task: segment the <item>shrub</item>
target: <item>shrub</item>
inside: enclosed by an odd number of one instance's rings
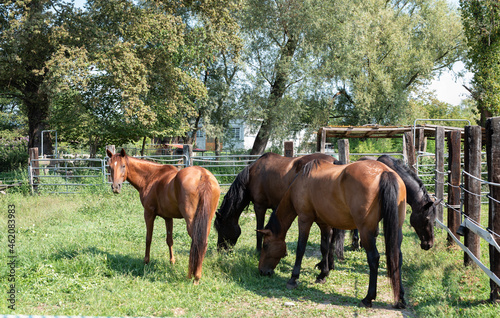
[[[26,167],[28,162],[28,137],[23,137],[9,131],[2,131],[0,134],[0,172],[10,171],[22,167]]]

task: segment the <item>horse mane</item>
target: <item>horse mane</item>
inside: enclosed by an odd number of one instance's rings
[[[423,193],[424,197],[430,200],[430,197],[427,191],[423,182],[422,181],[414,171],[400,159],[395,158],[387,155],[382,155],[376,160],[382,162],[384,162],[379,159],[386,157],[390,159],[393,162],[394,166],[394,171],[395,169],[398,174],[403,174],[409,177],[416,182],[419,188]]]
[[[234,216],[239,216],[245,207],[249,205],[250,200],[249,196],[247,192],[247,186],[250,180],[250,176],[249,172],[254,163],[252,163],[243,169],[236,177],[234,181],[231,185],[226,194],[218,211],[218,215],[223,219],[228,218]]]
[[[269,220],[266,226],[265,225],[265,229],[269,229],[274,234],[280,233],[281,229],[281,226],[279,221],[277,217],[277,212],[276,214],[277,209],[274,209],[270,216]]]
[[[313,170],[318,168],[321,163],[322,160],[318,159],[314,159],[305,164],[302,170],[302,174],[307,177],[309,176],[312,171]]]

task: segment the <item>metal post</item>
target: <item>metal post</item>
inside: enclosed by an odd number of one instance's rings
[[[187,167],[192,166],[192,145],[183,145],[183,151],[184,167]]]

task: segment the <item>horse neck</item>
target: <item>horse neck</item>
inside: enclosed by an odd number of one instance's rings
[[[411,206],[413,211],[415,211],[430,200],[429,196],[425,190],[420,187],[419,183],[415,180],[411,179],[407,177],[403,179],[406,187],[407,193],[407,203]]]
[[[148,186],[148,182],[152,175],[160,169],[163,165],[131,157],[127,157],[127,181],[135,187],[138,191],[142,193]]]
[[[278,233],[276,233],[280,238],[285,239],[288,230],[297,216],[296,212],[291,203],[289,192],[283,198],[280,203],[274,214],[278,223],[280,228]]]

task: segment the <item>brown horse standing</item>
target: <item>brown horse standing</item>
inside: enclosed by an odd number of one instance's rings
[[[201,167],[195,166],[179,170],[171,165],[165,165],[131,157],[122,149],[120,154],[113,154],[108,149],[109,163],[113,192],[119,193],[123,182],[126,180],[139,191],[141,202],[144,208],[144,216],[147,230],[146,237],[146,248],[144,262],[148,263],[150,259],[150,248],[152,237],[154,221],[157,215],[165,219],[167,237],[166,241],[169,248],[171,263],[175,263],[172,246],[173,242],[172,234],[173,226],[173,218],[185,218],[188,233],[192,239],[189,261],[188,278],[194,277],[194,283],[197,284],[201,276],[202,270],[202,263],[207,249],[208,237],[210,231],[212,219],[215,213],[220,195],[220,188],[217,180],[209,171]]]
[[[218,249],[226,249],[235,245],[241,233],[241,229],[238,223],[242,211],[253,201],[256,218],[256,226],[257,230],[263,229],[267,209],[275,209],[286,191],[296,176],[299,171],[303,168],[305,164],[315,159],[320,159],[332,162],[336,161],[333,157],[319,153],[297,157],[284,157],[278,154],[272,153],[266,153],[239,173],[227,192],[217,213],[214,225],[218,233],[218,241],[217,245]],[[257,232],[257,250],[260,251],[262,244],[262,235]]]
[[[405,308],[404,291],[401,280],[402,253],[400,248],[402,240],[402,228],[406,211],[406,189],[402,180],[394,171],[378,161],[361,161],[342,166],[336,165],[320,160],[316,160],[307,164],[288,189],[275,212],[273,212],[265,229],[261,231],[264,236],[263,246],[259,263],[259,270],[262,275],[271,275],[282,257],[286,255],[285,236],[293,221],[298,217],[299,235],[297,246],[296,260],[291,277],[287,285],[290,289],[296,287],[302,260],[304,255],[311,226],[313,222],[344,230],[359,229],[362,247],[366,250],[370,273],[369,285],[367,296],[361,301],[365,306],[371,307],[376,295],[379,255],[376,245],[379,220],[383,220],[384,235],[386,248],[387,270],[394,292],[395,308]]]

